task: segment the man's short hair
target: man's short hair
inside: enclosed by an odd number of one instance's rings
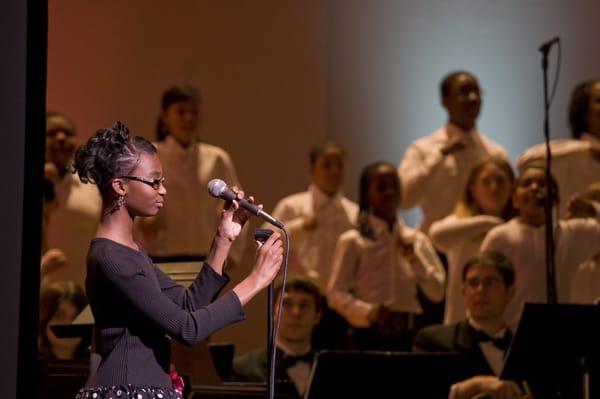
[[[470,72],[465,70],[457,70],[459,71],[454,71],[444,76],[440,83],[440,94],[442,98],[447,98],[450,94],[452,84],[457,77],[461,75],[466,75],[472,78],[477,82],[478,82],[477,78]]]
[[[306,276],[298,274],[290,274],[287,278],[285,286],[285,291],[288,292],[292,291],[305,293],[313,296],[317,312],[322,311],[324,298],[317,284],[310,278]],[[275,298],[277,298],[281,292],[283,286],[280,278],[276,283],[274,289]]]
[[[494,251],[485,251],[469,259],[464,265],[462,273],[462,281],[465,282],[468,271],[474,266],[495,268],[501,276],[504,282],[505,287],[509,287],[513,285],[515,281],[515,273],[514,268],[510,259],[500,252]]]
[[[309,159],[310,165],[314,165],[318,158],[320,156],[325,153],[328,149],[332,148],[339,151],[344,158],[346,154],[345,151],[340,144],[332,140],[327,140],[312,147],[309,153]]]

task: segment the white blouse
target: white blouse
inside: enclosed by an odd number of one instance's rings
[[[503,219],[494,216],[484,215],[478,215],[470,217],[460,217],[452,214],[432,224],[429,233],[432,242],[438,249],[446,254],[448,261],[448,280],[446,290],[446,296],[444,320],[444,324],[452,324],[464,320],[468,314],[461,289],[462,285],[462,271],[465,263],[472,257],[479,253],[479,249],[486,234],[490,229],[503,223]]]
[[[591,183],[600,182],[600,160],[593,158],[590,149],[593,143],[600,143],[600,138],[587,134],[583,134],[581,140],[569,139],[552,140],[550,143],[552,158],[551,170],[558,183],[559,189],[559,215],[562,216],[566,215],[568,199],[575,193],[582,193]],[[546,149],[545,144],[539,144],[528,149],[518,158],[517,163],[519,170],[523,170],[525,166],[533,162],[545,161],[546,157]]]
[[[422,312],[422,308],[417,298],[417,286],[421,287],[424,294],[433,301],[441,301],[444,293],[445,272],[432,244],[425,234],[405,226],[399,220],[390,232],[386,222],[371,215],[370,221],[375,233],[375,241],[362,237],[357,229],[346,231],[339,239],[334,253],[332,274],[328,286],[327,297],[330,306],[347,319],[349,323],[356,327],[369,327],[368,315],[377,305],[385,305],[393,310],[418,314]],[[417,260],[411,264],[400,252],[400,243],[412,243]]]
[[[290,267],[297,272],[308,275],[317,281],[324,294],[331,274],[331,263],[336,243],[342,233],[354,227],[359,208],[356,204],[339,193],[331,197],[322,192],[316,185],[311,184],[307,191],[291,195],[280,200],[271,214],[286,225],[289,233],[291,242],[290,253]],[[304,229],[304,219],[305,215],[314,215],[317,221],[316,227],[312,229]]]
[[[154,218],[138,218],[136,225],[136,234],[150,254],[162,256],[169,255],[207,255],[218,225],[220,213],[223,208],[223,201],[212,197],[207,192],[207,183],[214,178],[222,179],[230,186],[240,186],[233,164],[229,156],[222,148],[204,143],[197,143],[184,148],[168,135],[163,142],[155,143],[162,163],[167,193],[164,206]],[[229,257],[240,263],[243,253],[248,229],[244,229],[232,246]]]
[[[69,173],[55,185],[55,190],[58,206],[52,214],[47,231],[47,248],[57,248],[63,251],[67,259],[67,267],[56,271],[52,273],[52,281],[58,280],[69,279],[74,281],[84,288],[87,268],[86,260],[90,242],[95,233],[100,220],[102,205],[102,201],[96,184],[82,183],[77,175]]]
[[[465,188],[467,178],[473,166],[484,159],[494,156],[501,157],[508,160],[507,153],[503,148],[474,129],[469,132],[465,132],[453,124],[448,123],[440,129],[428,135],[413,142],[407,149],[398,169],[402,185],[402,198],[401,207],[405,209],[417,205],[421,207],[424,218],[420,226],[421,231],[427,232],[432,223],[450,214]],[[445,156],[440,151],[448,140],[456,136],[460,137],[465,148]]]
[[[596,255],[595,257],[586,261],[580,265],[573,279],[571,287],[571,300],[573,303],[588,304],[600,303],[600,255]]]
[[[503,253],[512,261],[515,271],[515,293],[514,297],[505,310],[505,319],[509,327],[515,331],[526,302],[543,303],[547,302],[545,238],[545,225],[537,227],[520,222],[517,217],[508,222],[494,228],[489,232],[481,246],[481,251],[494,250]],[[576,270],[582,262],[600,252],[600,224],[597,219],[589,218],[587,219],[575,219],[558,222],[555,229],[555,269],[558,302],[571,302],[570,293],[571,283]]]

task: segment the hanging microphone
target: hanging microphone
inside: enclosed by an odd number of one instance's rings
[[[544,43],[539,47],[539,51],[542,52],[548,52],[549,50],[552,46],[560,41],[560,39],[559,37],[555,37]]]
[[[208,184],[208,191],[213,197],[231,201],[236,200],[237,196],[227,185],[223,180],[217,179],[213,179]],[[239,205],[251,213],[261,218],[279,228],[283,229],[285,225],[255,205],[243,199],[237,199]]]

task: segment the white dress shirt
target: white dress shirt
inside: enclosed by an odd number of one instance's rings
[[[560,202],[559,213],[561,217],[565,215],[569,198],[576,193],[582,193],[591,183],[600,182],[600,161],[592,157],[590,149],[593,143],[600,144],[600,138],[594,136],[590,134],[583,134],[580,140],[570,139],[566,139],[554,140],[550,142],[550,146],[552,157],[551,172],[556,179],[559,187],[559,198]],[[546,148],[545,144],[539,144],[528,149],[518,158],[517,162],[519,170],[523,170],[525,166],[533,162],[545,161],[546,157]]]
[[[395,311],[417,314],[422,313],[422,308],[417,298],[417,286],[420,286],[424,294],[433,301],[442,300],[444,293],[445,273],[433,246],[425,234],[405,226],[399,220],[390,232],[387,223],[371,215],[370,220],[376,237],[374,241],[364,237],[355,228],[346,232],[339,239],[334,253],[332,274],[328,287],[328,302],[331,307],[346,318],[354,327],[370,327],[368,315],[377,305],[384,305]],[[413,243],[417,260],[411,264],[401,253],[399,243]]]
[[[490,341],[485,342],[479,342],[478,344],[488,364],[496,376],[500,376],[504,366],[505,360],[505,350],[499,348]],[[503,328],[496,333],[489,336],[492,338],[504,338],[508,328]],[[471,318],[467,318],[469,323],[475,330],[482,330],[481,325]]]
[[[586,260],[585,262],[580,265],[573,279],[571,287],[571,300],[573,303],[588,304],[598,304],[600,300],[600,255],[596,255],[594,258]]]
[[[55,186],[55,190],[58,206],[52,214],[47,230],[47,248],[57,248],[63,251],[67,259],[67,267],[56,271],[52,273],[52,281],[68,279],[75,281],[80,287],[84,288],[87,267],[86,262],[87,254],[91,239],[95,234],[101,217],[102,202],[97,185],[89,183],[82,183],[77,174],[67,173]]]
[[[298,272],[312,277],[319,284],[321,292],[325,292],[331,272],[331,262],[336,242],[342,233],[354,227],[358,212],[359,206],[339,193],[331,197],[322,192],[316,185],[310,184],[307,191],[291,195],[280,200],[271,214],[286,225],[289,233],[291,242],[290,255],[290,268]],[[305,215],[314,215],[317,221],[317,226],[312,229],[304,229],[304,219]]]
[[[447,255],[448,263],[448,271],[444,320],[444,324],[452,324],[464,320],[467,315],[466,305],[461,291],[462,283],[462,273],[463,267],[467,260],[479,253],[479,249],[486,234],[490,229],[503,223],[503,219],[494,216],[484,215],[479,215],[468,217],[460,217],[453,214],[433,223],[429,231],[430,238],[435,246]]]
[[[473,166],[479,162],[491,156],[498,156],[508,160],[508,156],[503,148],[478,132],[475,128],[469,132],[465,132],[453,124],[449,123],[440,129],[410,144],[399,166],[398,170],[402,185],[402,195],[401,208],[405,209],[417,205],[421,207],[424,218],[420,226],[421,231],[427,232],[434,221],[439,220],[451,213],[464,190],[468,176]],[[448,140],[458,135],[466,148],[445,156],[440,151]]]
[[[488,364],[496,376],[499,377],[502,372],[505,362],[505,358],[506,352],[495,345],[491,342],[479,342],[479,346]],[[448,398],[451,399],[456,399],[458,396],[458,383],[452,385],[450,391]],[[503,328],[495,334],[491,335],[492,338],[503,338],[507,332],[507,328]],[[476,330],[481,330],[481,326],[475,321],[468,317],[469,324]]]
[[[156,217],[136,221],[136,233],[150,254],[162,256],[169,255],[207,255],[218,225],[220,213],[223,208],[223,201],[208,195],[207,183],[214,178],[222,179],[230,186],[240,186],[233,164],[229,156],[222,148],[204,143],[195,143],[184,149],[173,137],[167,136],[163,142],[155,143],[162,163],[167,191],[164,206]],[[232,246],[229,256],[236,262],[242,261],[247,229],[243,230]]]
[[[494,228],[488,233],[481,247],[481,251],[494,250],[503,253],[512,261],[515,272],[515,295],[506,308],[505,317],[508,327],[515,331],[526,302],[541,303],[547,303],[545,240],[545,229],[544,225],[537,227],[520,222],[517,217],[508,222]],[[571,282],[578,267],[583,261],[595,255],[600,253],[600,224],[597,219],[590,218],[586,219],[575,219],[558,222],[555,229],[555,269],[558,302],[570,302],[570,294]]]
[[[308,387],[308,384],[313,364],[305,361],[298,361],[298,362],[286,370],[288,375],[296,388],[296,389],[301,396],[303,395]],[[312,349],[310,345],[307,346],[305,350],[299,352],[295,352],[289,349],[284,343],[277,339],[276,345],[285,355],[292,356],[302,356],[308,354]]]

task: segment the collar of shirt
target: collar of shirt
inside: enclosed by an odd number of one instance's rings
[[[315,184],[310,184],[308,188],[313,200],[313,209],[315,210],[320,209],[325,206],[329,204],[341,204],[342,193],[339,190],[334,196],[330,196],[325,193]]]
[[[178,141],[171,136],[169,134],[164,141],[164,145],[170,154],[179,159],[184,159],[194,157],[197,153],[197,140],[192,141],[188,147],[184,147],[180,145]]]
[[[312,349],[311,345],[309,343],[304,350],[296,352],[292,350],[282,342],[279,340],[277,340],[276,344],[279,349],[286,355],[289,356],[301,356],[305,355],[311,351]]]
[[[510,219],[512,220],[506,223],[509,223],[513,221],[518,225],[520,229],[527,231],[531,234],[535,233],[539,234],[544,233],[545,229],[545,222],[538,226],[528,224],[522,221],[519,216],[514,217],[516,218]],[[553,209],[553,215],[552,219],[553,231],[556,233],[560,220],[559,222],[554,216],[555,210],[555,206]]]
[[[497,332],[493,334],[488,334],[490,337],[495,338],[502,338],[505,336],[507,329],[505,325],[504,327]],[[477,330],[484,331],[479,323],[478,323],[470,317],[467,318],[468,322],[473,328]]]
[[[69,169],[62,177],[58,177],[57,180],[52,179],[50,180],[54,183],[55,187],[60,185],[69,186],[77,184],[79,182],[81,182],[77,173],[72,173]],[[69,164],[73,164],[73,160],[69,162]]]
[[[488,364],[496,376],[501,375],[504,364],[504,357],[507,352],[499,348],[491,342],[478,342],[479,347]],[[503,338],[508,331],[506,327],[504,327],[495,334],[491,335],[492,338]],[[468,321],[471,326],[472,327],[477,330],[483,331],[478,323],[468,317]]]
[[[68,171],[64,176],[54,183],[55,194],[58,200],[59,207],[65,206],[71,191],[76,189],[76,186],[80,186],[84,185],[79,178],[79,174],[74,174]],[[86,186],[91,186],[90,184],[86,184]]]
[[[371,214],[369,217],[369,221],[377,237],[393,236],[400,237],[403,226],[403,222],[399,219],[397,219],[391,231],[389,229],[389,225],[386,221]]]
[[[470,144],[477,139],[479,133],[476,126],[471,129],[467,131],[462,129],[456,125],[450,122],[445,125],[446,134],[449,140],[455,137],[459,137],[461,142],[465,144]]]
[[[404,221],[398,217],[391,231],[389,230],[388,223],[384,220],[373,215],[369,215],[369,220],[377,238],[390,237],[399,239],[405,243],[413,243],[415,240],[415,236],[416,232],[411,229],[406,228]]]

